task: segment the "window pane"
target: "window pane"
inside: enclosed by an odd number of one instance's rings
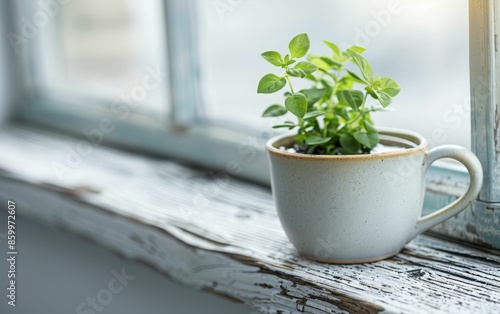
[[[283,102],[281,95],[256,95],[258,80],[266,73],[280,73],[260,57],[261,53],[268,50],[286,51],[289,40],[295,35],[306,31],[311,39],[311,53],[328,53],[328,48],[321,43],[322,38],[338,43],[343,49],[355,44],[368,48],[366,55],[371,62],[376,73],[394,78],[402,87],[402,91],[390,108],[394,111],[376,114],[375,119],[376,125],[412,129],[424,135],[432,145],[452,143],[470,147],[470,112],[468,30],[468,0],[443,0],[439,1],[421,0],[406,1],[392,0],[360,1],[320,0],[302,1],[298,0],[206,1],[198,0],[201,18],[200,29],[203,55],[202,66],[205,91],[210,97],[207,106],[207,113],[212,118],[228,120],[243,124],[268,128],[271,121],[260,118],[262,111],[270,104]]]
[[[74,0],[60,5],[55,1],[53,6],[47,7],[44,1],[26,1],[27,10],[31,9],[33,16],[48,16],[47,23],[34,24],[38,29],[31,51],[33,73],[37,90],[45,97],[75,104],[83,105],[96,104],[92,99],[101,99],[104,106],[117,99],[135,104],[136,112],[164,116],[167,112],[167,72],[166,38],[163,1],[159,0],[140,1],[136,0]]]

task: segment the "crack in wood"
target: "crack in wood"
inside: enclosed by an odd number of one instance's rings
[[[334,298],[307,295],[312,299],[316,299],[333,305],[338,308],[350,312],[354,310],[352,313],[378,313],[385,310],[383,307],[367,302],[360,300],[353,299],[337,291],[329,290],[309,282],[304,281],[284,273],[277,273],[268,269],[261,267],[260,272],[273,274],[280,278],[290,281],[295,285],[305,286],[322,290],[332,296]],[[292,299],[304,299],[297,296],[291,295],[288,289],[282,285],[280,285],[280,295],[282,295]]]

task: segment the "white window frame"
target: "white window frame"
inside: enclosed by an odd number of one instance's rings
[[[186,162],[228,171],[263,184],[269,184],[269,173],[267,169],[267,158],[263,149],[265,140],[261,136],[260,131],[244,129],[229,125],[222,126],[218,123],[203,118],[203,99],[199,82],[200,78],[197,52],[197,42],[194,34],[197,28],[196,21],[196,1],[191,1],[165,0],[165,14],[167,21],[167,41],[169,56],[170,77],[176,78],[170,80],[170,100],[173,105],[169,119],[165,125],[154,125],[142,126],[117,119],[113,120],[116,130],[106,135],[105,144],[132,150],[170,157]],[[25,83],[22,88],[23,99],[19,102],[23,105],[16,108],[15,119],[24,123],[33,124],[82,137],[81,131],[90,127],[99,125],[99,120],[110,116],[108,111],[96,109],[91,111],[80,108],[69,107],[64,104],[41,98],[34,87],[29,83],[30,73],[26,66],[30,61],[30,50],[26,49],[21,53],[16,55],[16,62],[24,72]],[[20,4],[9,7],[16,16],[24,16]],[[14,32],[20,34],[20,23],[12,25]]]

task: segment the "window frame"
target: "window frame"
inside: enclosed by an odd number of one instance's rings
[[[500,123],[500,117],[498,113],[500,109],[498,102],[500,98],[500,88],[495,88],[500,82],[500,54],[498,47],[498,34],[500,34],[500,0],[470,0],[470,57],[472,113],[472,148],[482,163],[486,178],[478,200],[492,203],[500,201],[500,177],[493,174],[500,174],[500,163],[498,162],[500,153],[497,142],[500,137],[500,131],[497,127]]]
[[[106,135],[103,143],[107,145],[150,154],[169,157],[185,162],[222,170],[264,184],[269,184],[269,173],[267,169],[267,157],[263,148],[265,140],[261,138],[261,131],[244,129],[231,125],[222,126],[218,123],[203,118],[199,70],[196,38],[194,33],[197,28],[195,1],[164,0],[164,6],[167,23],[167,40],[170,76],[177,79],[169,80],[171,93],[170,100],[173,105],[168,121],[163,125],[138,125],[133,123],[135,116],[125,121],[114,118],[108,110],[96,108],[89,111],[84,108],[69,108],[61,102],[40,98],[30,80],[30,72],[24,64],[29,64],[30,56],[30,49],[25,49],[15,56],[17,63],[22,70],[24,81],[21,89],[24,96],[20,101],[23,105],[16,108],[13,121],[30,124],[68,134],[84,139],[81,131],[94,127],[98,128],[101,119],[113,119],[115,130],[111,133]],[[13,16],[23,16],[21,3],[17,2],[10,7]],[[15,33],[20,33],[21,24],[14,21],[11,26]],[[182,29],[183,33],[172,31],[176,29]],[[262,139],[255,145],[256,138]]]
[[[483,245],[496,249],[500,249],[500,228],[497,223],[500,219],[500,143],[500,105],[498,101],[500,97],[500,55],[498,37],[500,33],[500,0],[469,0],[469,15],[471,103],[471,126],[472,150],[479,159],[483,167],[484,180],[483,185],[478,197],[471,205],[471,209],[474,214],[470,216],[462,215],[456,226],[451,223],[452,227],[466,231],[459,234],[452,229],[447,230],[446,234],[454,235],[461,239],[475,242],[479,242]]]

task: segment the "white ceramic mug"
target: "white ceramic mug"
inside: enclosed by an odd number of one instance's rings
[[[381,144],[408,147],[405,149],[373,154],[329,156],[291,153],[278,148],[282,146],[291,147],[294,136],[284,135],[273,138],[266,145],[270,161],[272,188],[278,215],[287,236],[301,255],[316,260],[335,263],[360,263],[383,259],[398,253],[406,243],[419,234],[457,214],[468,206],[480,191],[483,175],[481,164],[475,155],[463,147],[452,145],[444,145],[428,151],[426,140],[418,134],[410,131],[394,129],[380,129]],[[465,194],[449,205],[429,215],[421,217],[425,188],[425,174],[429,166],[436,160],[443,158],[452,158],[464,164],[470,175],[470,184]]]

